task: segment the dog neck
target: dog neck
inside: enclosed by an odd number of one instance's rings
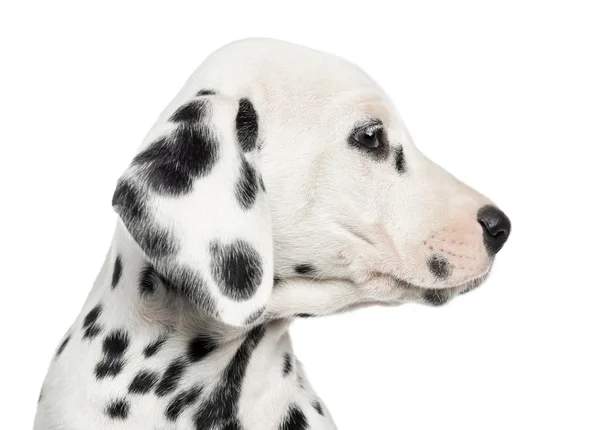
[[[53,385],[54,378],[64,380],[63,367],[51,367],[47,383],[49,396],[63,397],[78,392],[81,398],[105,401],[102,390],[107,387],[123,395],[107,406],[105,412],[112,419],[122,419],[126,415],[144,428],[158,416],[170,425],[176,423],[184,428],[258,428],[263,429],[296,424],[305,429],[309,422],[314,429],[335,428],[328,412],[312,389],[293,353],[288,330],[291,319],[270,320],[247,328],[232,328],[206,315],[153,271],[146,257],[126,231],[117,227],[113,242],[91,292],[78,319],[63,340],[54,359],[56,363],[77,363],[77,371],[92,371],[97,384],[73,387],[68,384]],[[132,400],[144,395],[153,400],[152,416],[139,415]],[[82,345],[78,348],[65,344],[76,337]]]

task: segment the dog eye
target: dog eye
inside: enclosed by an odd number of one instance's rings
[[[365,130],[361,130],[357,132],[353,135],[353,140],[354,140],[361,145],[367,148],[375,149],[380,147],[380,130],[374,129],[369,129]]]

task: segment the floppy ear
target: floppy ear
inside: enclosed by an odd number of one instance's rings
[[[273,257],[270,215],[264,187],[258,166],[258,117],[251,102],[246,99],[236,100],[207,91],[200,91],[197,96],[166,112],[151,131],[129,167],[118,181],[112,204],[123,224],[161,276],[177,290],[210,314],[231,325],[243,326],[257,319],[263,312],[273,286]]]

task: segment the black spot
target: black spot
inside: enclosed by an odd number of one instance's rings
[[[112,358],[119,358],[123,356],[129,344],[129,338],[127,332],[121,329],[117,329],[110,332],[105,338],[103,342],[102,348],[103,352],[107,357]]]
[[[112,278],[111,285],[113,289],[115,288],[119,281],[122,273],[122,264],[120,256],[117,256],[115,260]]]
[[[262,316],[267,306],[263,306],[251,314],[245,319],[244,323],[245,325],[249,325],[255,322]]]
[[[283,367],[283,374],[284,378],[286,376],[292,371],[293,367],[292,358],[290,354],[286,352],[283,356],[283,362],[284,360]]]
[[[153,222],[150,218],[143,202],[147,195],[140,191],[124,180],[120,180],[117,185],[112,203],[113,207],[122,220],[130,233],[147,255],[151,258],[157,258],[169,256],[177,252],[178,248],[178,242],[169,231]]]
[[[282,282],[282,278],[280,276],[276,275],[275,275],[273,279],[273,283],[274,287],[281,283]]]
[[[422,296],[425,302],[433,306],[440,306],[444,304],[449,300],[450,296],[450,292],[446,290],[436,289],[429,289],[424,292]]]
[[[189,193],[192,189],[194,180],[209,173],[216,162],[218,157],[218,142],[212,132],[203,124],[193,125],[187,122],[179,122],[179,126],[170,134],[155,141],[146,149],[137,155],[132,162],[132,166],[139,166],[143,172],[143,177],[150,188],[161,195],[176,196]],[[186,115],[195,115],[188,111],[193,109],[186,104],[186,110],[180,113],[176,119],[187,120]],[[195,104],[205,104],[205,101],[196,101]]]
[[[236,119],[236,127],[238,140],[244,152],[252,151],[256,146],[258,135],[258,116],[251,102],[245,98],[239,100],[239,107]]]
[[[88,312],[89,313],[85,316],[83,324],[83,328],[84,328],[88,327],[96,322],[102,311],[102,304],[98,304]]]
[[[56,357],[58,357],[64,350],[68,343],[70,339],[70,335],[66,335],[68,336],[63,340],[58,349],[56,353]]]
[[[316,317],[316,315],[315,314],[307,313],[298,313],[294,315],[301,318],[307,318]]]
[[[124,420],[127,418],[129,411],[130,407],[128,402],[124,399],[120,399],[111,402],[106,408],[105,412],[110,418]]]
[[[208,289],[204,280],[198,272],[186,266],[177,265],[176,263],[171,263],[163,268],[164,272],[160,274],[159,278],[167,291],[176,292],[182,295],[195,304],[202,308],[210,314],[217,316],[216,312],[214,299],[209,294]]]
[[[178,418],[182,411],[194,403],[199,396],[202,390],[201,387],[193,387],[187,390],[179,392],[170,402],[165,412],[166,418],[174,422]]]
[[[129,386],[128,391],[134,394],[145,394],[149,392],[155,385],[159,378],[158,373],[146,370],[145,370],[139,372],[133,379]]]
[[[84,332],[83,338],[93,339],[94,338],[99,334],[102,332],[103,326],[94,324],[87,328]]]
[[[212,255],[211,264],[211,272],[214,280],[216,281],[224,295],[234,300],[239,301],[246,300],[253,296],[261,283],[263,272],[260,255],[249,243],[241,240],[237,240],[232,243],[223,245],[217,242],[211,243],[210,250]]]
[[[111,331],[104,339],[102,347],[103,355],[103,359],[96,365],[95,374],[97,379],[102,379],[108,376],[115,377],[122,371],[124,364],[123,356],[129,345],[129,338],[126,331],[120,329]]]
[[[191,340],[188,346],[188,357],[191,362],[196,362],[201,360],[213,351],[217,346],[216,342],[212,339],[204,335],[200,335]]]
[[[305,430],[309,427],[305,415],[302,411],[297,405],[292,405],[289,410],[284,420],[280,425],[279,430]]]
[[[146,359],[147,358],[151,357],[157,353],[162,346],[166,341],[168,336],[164,334],[157,339],[148,345],[146,347],[143,352],[144,355]]]
[[[198,91],[197,96],[202,96],[215,95],[216,93],[216,91],[209,89],[205,89]]]
[[[222,430],[243,430],[238,420],[236,419],[235,421],[231,421],[226,424],[222,428]]]
[[[95,375],[98,380],[102,379],[106,377],[114,377],[118,375],[122,370],[124,365],[124,361],[119,359],[111,359],[105,358],[97,364],[95,368]]]
[[[125,180],[120,179],[117,184],[112,200],[112,205],[124,220],[140,220],[146,216],[146,211],[143,202],[144,195],[131,184]]]
[[[43,387],[40,391],[38,399],[38,403],[40,403],[43,397]]]
[[[318,400],[314,400],[312,403],[313,408],[317,411],[317,413],[321,415],[322,416],[324,416],[324,412],[321,404]]]
[[[101,332],[102,328],[97,322],[98,319],[102,312],[102,304],[98,304],[88,312],[84,319],[82,327],[84,331],[83,338],[93,339],[96,336]]]
[[[452,269],[448,261],[445,257],[438,255],[433,255],[428,261],[428,266],[430,270],[434,276],[441,280],[445,279],[449,277]]]
[[[165,257],[176,253],[178,242],[169,231],[161,227],[149,223],[144,231],[140,232],[142,234],[134,237],[138,243],[150,258],[156,258]]]
[[[186,368],[186,364],[183,359],[179,358],[170,363],[170,364],[165,371],[160,381],[156,387],[156,395],[160,397],[168,394],[175,390],[181,378],[183,373]]]
[[[262,177],[261,175],[259,179],[259,184],[263,192],[266,192],[266,188]]]
[[[140,273],[139,278],[139,290],[141,295],[144,296],[152,294],[154,292],[155,288],[156,273],[152,265],[146,264]]]
[[[295,269],[296,273],[301,274],[313,274],[317,271],[316,270],[311,264],[306,263],[295,266]]]
[[[404,156],[403,152],[403,148],[404,147],[400,146],[395,149],[395,166],[397,171],[402,174],[406,172],[406,165]]]
[[[245,158],[242,159],[241,175],[236,184],[235,193],[238,202],[243,209],[246,210],[250,209],[255,202],[258,190],[258,186],[256,178],[256,173],[254,169]]]
[[[254,350],[264,336],[265,330],[263,326],[257,326],[251,330],[246,338],[238,349],[230,362],[225,369],[217,387],[213,391],[207,401],[202,404],[194,416],[195,426],[196,430],[202,430],[216,428],[235,430],[241,429],[241,426],[237,419],[239,398],[248,363]]]
[[[206,101],[202,100],[194,100],[179,107],[171,117],[169,120],[173,122],[193,123],[189,125],[192,125],[200,121],[206,116],[207,105]]]

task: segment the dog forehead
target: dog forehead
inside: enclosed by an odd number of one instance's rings
[[[212,53],[198,68],[189,83],[196,88],[198,82],[215,86],[227,94],[240,96],[250,93],[258,93],[269,101],[268,109],[274,102],[279,109],[287,104],[302,102],[314,106],[324,101],[336,98],[342,93],[353,92],[358,88],[369,89],[374,92],[380,91],[379,87],[364,71],[354,64],[335,55],[287,42],[264,38],[252,38],[237,41],[227,45]]]

